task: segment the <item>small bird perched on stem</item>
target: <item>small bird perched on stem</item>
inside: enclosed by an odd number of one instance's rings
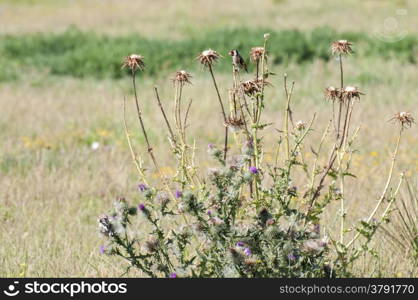
[[[248,72],[246,63],[245,62],[241,55],[239,54],[238,50],[230,50],[229,53],[230,56],[232,56],[232,61],[235,68],[238,72],[240,69],[244,69],[247,73]]]

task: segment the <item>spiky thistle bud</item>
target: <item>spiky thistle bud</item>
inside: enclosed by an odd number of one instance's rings
[[[300,131],[305,129],[307,125],[306,122],[305,122],[301,120],[299,120],[295,125],[296,129]]]

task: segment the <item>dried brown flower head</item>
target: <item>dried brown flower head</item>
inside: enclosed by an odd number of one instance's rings
[[[251,49],[250,53],[250,57],[251,61],[256,62],[260,61],[262,58],[265,51],[264,47],[255,47]],[[265,55],[265,59],[267,56],[268,55]]]
[[[299,120],[295,125],[296,129],[300,131],[305,129],[307,125],[306,122],[305,122],[301,120]]]
[[[352,43],[346,40],[337,40],[339,41],[335,41],[331,44],[331,48],[332,54],[349,54],[353,53],[353,51],[351,47],[352,45]]]
[[[202,51],[196,59],[202,64],[206,67],[208,67],[212,65],[214,63],[220,58],[221,58],[221,55],[220,55],[215,51],[211,49],[206,50]]]
[[[143,56],[136,54],[131,54],[124,59],[122,66],[122,68],[128,68],[134,72],[139,69],[139,70],[143,70],[145,67],[144,59]]]
[[[174,77],[172,80],[175,84],[176,82],[178,83],[181,85],[187,84],[185,83],[191,84],[190,78],[191,80],[192,76],[192,75],[184,70],[181,70],[176,72]]]
[[[325,88],[325,95],[327,99],[333,101],[339,98],[339,93],[340,93],[339,89],[336,88],[332,86]]]
[[[228,117],[224,125],[230,128],[231,128],[232,131],[237,132],[243,129],[245,124],[245,123],[244,119],[240,116],[240,117]]]
[[[351,86],[346,86],[342,92],[342,98],[344,101],[349,100],[350,100],[353,98],[355,98],[360,99],[360,95],[364,95],[364,93],[360,92],[357,87]]]
[[[410,128],[415,122],[414,118],[412,116],[409,112],[398,112],[400,113],[396,113],[391,120],[393,120],[397,122],[399,122],[400,125],[401,123],[402,128]]]
[[[258,93],[261,92],[263,86],[267,86],[271,84],[265,80],[259,79],[255,79],[253,80],[248,80],[241,83],[241,85],[245,94],[249,96],[253,96]]]

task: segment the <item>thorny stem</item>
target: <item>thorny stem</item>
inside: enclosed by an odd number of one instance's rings
[[[126,119],[126,99],[124,96],[123,107],[123,115],[124,127],[125,135],[127,139],[128,145],[131,153],[132,159],[138,172],[141,179],[146,185],[147,183],[146,178],[141,167],[136,155],[133,149],[132,143],[131,141],[130,134],[128,130]]]
[[[327,126],[322,137],[318,148],[315,154],[315,158],[312,169],[312,176],[311,181],[310,190],[313,190],[315,178],[316,178],[316,171],[319,154],[322,148],[322,146],[327,135],[328,135],[328,131],[331,123],[331,121],[330,121]]]
[[[213,65],[209,64],[209,69],[213,82],[214,86],[216,90],[219,102],[224,120],[225,129],[224,148],[224,160],[226,161],[228,146],[228,128],[226,124],[227,123],[227,119],[225,110],[220,94],[212,68],[212,66]]]
[[[284,78],[285,88],[287,100],[284,120],[285,122],[285,127],[284,129],[285,137],[286,157],[288,161],[290,158],[290,151],[289,132],[289,124],[290,107],[290,103],[294,88],[295,82],[292,82],[292,84],[290,92],[288,92],[287,87],[287,75],[285,74]]]
[[[132,79],[134,91],[135,101],[138,118],[140,122],[141,129],[143,133],[147,146],[147,150],[152,160],[157,171],[159,172],[159,168],[151,147],[148,137],[143,121],[142,114],[139,106],[139,102],[137,94],[136,84],[135,77],[135,71],[132,71]]]
[[[258,132],[261,115],[264,98],[264,81],[265,73],[264,75],[265,63],[265,59],[267,39],[264,39],[264,49],[261,60],[261,91],[260,96],[257,96],[256,107],[255,112],[253,118],[252,134],[254,151],[254,162],[257,169],[259,169],[260,160],[260,156],[258,144],[258,138],[257,134]],[[259,197],[258,178],[256,177],[254,181],[255,189],[256,206],[260,205],[259,204]],[[257,62],[257,79],[258,81],[259,67],[259,62]]]
[[[171,196],[172,199],[176,199],[167,182],[163,177],[159,167],[156,159],[153,153],[153,149],[150,145],[147,134],[142,117],[142,114],[139,106],[139,102],[137,94],[136,84],[135,77],[135,72],[136,71],[132,70],[132,79],[134,92],[136,108],[139,121],[140,121],[141,129],[144,135],[148,149],[147,150],[149,154],[157,172],[159,176],[163,181],[165,187],[167,191]]]
[[[339,56],[340,74],[340,86],[341,86],[339,98],[340,98],[339,105],[338,117],[337,126],[337,140],[339,139],[340,135],[340,128],[341,118],[343,103],[342,94],[344,86],[344,76],[343,69],[342,56],[340,52]]]
[[[175,137],[170,124],[167,117],[164,109],[161,102],[158,91],[157,87],[154,87],[156,98],[161,111],[165,121],[170,134],[170,136],[173,142],[175,143]]]
[[[386,195],[390,185],[392,178],[397,157],[400,143],[403,129],[401,126],[400,131],[397,140],[395,149],[394,153],[392,157],[392,161],[388,176],[385,187],[380,197],[376,206],[368,218],[366,222],[369,223],[372,219],[376,213],[378,209],[386,198]],[[347,245],[346,248],[350,247],[358,237],[359,237],[360,233],[357,233],[353,238]]]

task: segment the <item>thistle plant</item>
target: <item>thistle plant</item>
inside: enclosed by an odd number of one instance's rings
[[[403,174],[393,189],[392,185],[400,142],[405,130],[413,125],[414,120],[410,113],[400,112],[391,119],[399,123],[399,132],[386,184],[375,207],[365,219],[358,224],[346,225],[346,176],[355,176],[351,170],[351,161],[355,152],[354,143],[360,128],[352,128],[352,115],[364,93],[354,85],[345,85],[342,56],[352,53],[352,43],[341,40],[331,44],[331,53],[339,58],[340,88],[331,86],[325,89],[325,98],[331,101],[330,120],[317,144],[311,147],[315,159],[310,163],[302,156],[305,144],[314,127],[316,115],[309,121],[294,121],[291,104],[296,82],[288,83],[288,76],[284,75],[284,98],[280,100],[284,107],[281,119],[284,128],[278,131],[274,163],[263,162],[267,146],[263,142],[267,130],[274,125],[263,121],[263,112],[266,108],[265,90],[272,86],[268,80],[274,74],[270,72],[267,59],[269,34],[265,34],[263,46],[253,47],[249,54],[255,70],[254,78],[246,78],[233,66],[232,86],[229,90],[229,111],[223,100],[213,70],[214,63],[222,56],[213,50],[203,51],[198,57],[199,62],[209,71],[221,110],[225,128],[224,143],[220,148],[214,144],[208,144],[207,151],[214,164],[207,171],[194,162],[196,142],[187,135],[187,122],[192,101],[185,105],[182,98],[191,84],[192,75],[183,69],[173,75],[174,93],[174,107],[172,116],[168,115],[157,88],[153,89],[167,129],[170,149],[176,162],[177,173],[171,177],[163,177],[161,183],[150,180],[135,153],[125,119],[124,124],[129,147],[141,181],[138,187],[138,199],[116,201],[113,210],[99,219],[99,228],[106,241],[100,252],[127,260],[126,271],[136,268],[143,276],[176,278],[181,277],[329,277],[350,276],[353,263],[364,253],[375,254],[370,244],[378,228],[389,220],[392,207],[404,178]],[[151,148],[140,110],[135,80],[136,71],[145,69],[143,57],[130,55],[123,64],[131,70],[137,114],[150,158],[158,170],[158,164]],[[340,229],[337,237],[321,221],[330,203],[340,201]],[[234,143],[227,144],[229,130],[233,133]],[[302,172],[305,181],[296,180]],[[325,157],[326,165],[320,166]],[[139,219],[143,224],[138,228]]]

